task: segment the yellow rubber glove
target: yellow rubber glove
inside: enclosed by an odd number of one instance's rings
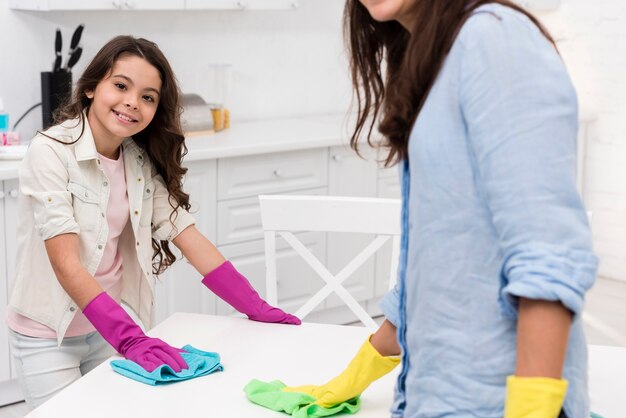
[[[317,399],[315,403],[326,408],[335,405],[353,398],[361,394],[371,383],[393,370],[400,362],[400,357],[396,356],[385,357],[380,355],[370,342],[370,336],[361,347],[347,367],[342,373],[325,384],[320,386],[310,385],[283,388],[282,391],[305,393],[312,396]]]
[[[568,384],[567,380],[538,377],[526,377],[508,376],[507,381],[505,412],[505,418],[558,418],[566,395]]]

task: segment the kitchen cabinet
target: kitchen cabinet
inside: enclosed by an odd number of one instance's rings
[[[202,210],[193,214],[202,217],[204,225],[199,227],[227,258],[246,276],[261,295],[265,294],[265,272],[263,235],[258,198],[258,194],[295,194],[318,195],[377,196],[379,171],[373,153],[366,153],[366,159],[359,158],[349,147],[334,146],[309,149],[238,156],[186,163],[189,170],[184,186],[193,201],[199,199]],[[236,314],[232,308],[202,287],[198,273],[187,262],[178,262],[158,281],[156,295],[156,324],[175,311],[210,313],[227,315]],[[285,310],[294,311],[312,294],[323,286],[324,282],[280,237],[277,241],[277,267],[279,272],[278,303]],[[298,233],[299,239],[333,272],[339,271],[362,249],[370,242],[373,237],[353,234]],[[373,257],[345,282],[346,288],[361,302],[371,301],[376,292],[375,261]],[[312,318],[326,322],[343,322],[355,319],[338,298],[331,296],[314,311]]]
[[[217,247],[248,279],[261,295],[265,295],[265,278],[264,245],[258,194],[293,194],[324,195],[328,193],[328,152],[325,147],[312,149],[270,153],[219,159],[217,189],[218,202],[217,219]],[[277,268],[279,272],[278,303],[285,310],[292,311],[298,308],[308,296],[321,288],[323,283],[292,248],[281,239],[277,239]],[[302,233],[297,236],[322,262],[326,262],[326,235],[321,233]],[[218,298],[216,314],[234,314],[233,309]],[[323,303],[317,310],[324,309]]]
[[[336,146],[329,148],[329,195],[336,196],[367,197],[375,197],[377,184],[377,166],[374,160],[375,154],[365,149],[361,150],[363,158],[359,157],[354,151],[347,146]],[[329,233],[327,252],[328,256],[327,267],[331,273],[336,274],[374,239],[375,235],[350,233]],[[344,287],[354,296],[357,301],[365,301],[374,297],[374,285],[375,279],[374,272],[375,257],[372,257],[343,282]],[[342,307],[346,304],[338,296],[333,294],[326,299],[326,308]]]
[[[87,1],[81,0],[9,0],[9,8],[17,10],[46,11],[97,11],[114,10],[125,11],[158,10],[284,10],[296,9],[299,3],[295,0],[91,0]]]
[[[185,8],[189,10],[201,10],[205,9],[224,10],[232,10],[236,9],[245,10],[278,10],[283,9],[285,10],[298,8],[298,0],[186,0],[186,4]]]
[[[185,5],[185,0],[91,0],[87,1],[81,0],[10,0],[9,3],[10,8],[20,10],[49,11],[86,11],[91,10],[95,11],[110,10],[183,10]]]
[[[24,400],[16,379],[16,374],[13,368],[9,350],[8,329],[4,324],[9,292],[15,270],[14,263],[16,251],[17,204],[18,180],[12,180],[0,181],[0,315],[2,322],[0,329],[0,406]]]

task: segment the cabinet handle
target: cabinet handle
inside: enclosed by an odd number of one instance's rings
[[[122,6],[122,4],[120,0],[113,0],[112,3],[112,5],[116,8],[121,8]]]
[[[291,8],[293,9],[297,9],[299,7],[299,3],[296,1],[292,1],[291,4]]]
[[[342,160],[342,156],[337,154],[336,154],[332,156],[332,159],[337,162],[343,161]]]
[[[242,10],[246,8],[247,4],[243,1],[238,1],[237,3],[237,7]]]
[[[16,198],[18,197],[18,193],[17,189],[13,189],[9,191],[9,196],[12,198]]]
[[[134,3],[130,1],[125,1],[125,3],[124,3],[126,8],[130,9],[134,8]]]
[[[273,174],[277,177],[281,177],[285,174],[284,173],[282,169],[275,169],[273,172]]]

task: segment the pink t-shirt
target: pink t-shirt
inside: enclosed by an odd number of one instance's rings
[[[120,236],[129,219],[129,207],[122,150],[120,147],[120,154],[117,160],[112,160],[98,154],[110,186],[110,191],[106,216],[109,229],[109,233],[100,264],[94,275],[95,279],[106,292],[114,299],[119,301],[121,297],[122,285],[121,281],[123,265],[122,257],[118,249],[118,245]],[[7,323],[12,330],[24,335],[43,338],[56,338],[56,332],[48,327],[21,315],[9,308],[7,314]],[[67,338],[86,334],[96,330],[81,312],[77,312],[69,326],[65,335]]]

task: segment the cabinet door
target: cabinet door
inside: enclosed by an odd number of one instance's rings
[[[347,147],[337,146],[329,149],[329,195],[338,196],[371,197],[376,196],[377,179],[377,166],[372,153],[363,148],[364,159],[358,156],[354,151]],[[370,235],[350,233],[329,233],[327,244],[328,267],[331,273],[336,274],[374,239],[374,235]],[[345,281],[344,285],[357,300],[364,301],[373,297],[374,293],[374,270],[375,264],[373,256]],[[335,295],[331,295],[327,300],[327,307],[333,307],[345,304]]]
[[[193,9],[234,10],[290,10],[298,8],[298,0],[186,0],[186,9]]]
[[[66,10],[70,11],[75,10],[183,10],[185,4],[184,0],[90,0],[86,1],[82,0],[11,0],[9,4],[11,8],[21,10],[58,11]]]
[[[325,148],[308,150],[283,152],[219,159],[218,164],[218,199],[222,200],[235,198],[255,196],[261,194],[282,193],[313,188],[326,187],[328,171],[327,164],[327,152]]]
[[[18,190],[18,180],[8,180],[3,182],[2,193],[4,197],[1,202],[0,219],[3,224],[0,233],[0,266],[7,266],[4,270],[0,271],[0,277],[5,274],[2,278],[2,288],[0,291],[0,312],[1,318],[5,317],[8,300],[9,291],[13,282],[15,273],[15,267],[17,238],[18,208],[17,204]],[[8,333],[6,325],[2,324],[0,334],[0,341],[2,341],[2,348],[0,348],[0,355],[3,360],[6,356],[7,361],[6,366],[9,369],[5,371],[4,363],[0,368],[0,381],[5,377],[16,378],[16,374],[13,370],[9,353],[8,342]]]
[[[4,188],[4,182],[0,182],[0,312],[1,318],[5,318],[8,299],[8,282],[6,268],[6,250],[5,239],[6,235],[5,226],[5,206],[7,198]],[[0,382],[9,380],[11,375],[11,368],[8,337],[8,328],[3,322],[0,328]]]
[[[17,256],[17,237],[18,215],[18,205],[19,183],[17,179],[4,181],[5,199],[5,203],[4,214],[5,222],[6,266],[8,290],[10,290],[15,279],[16,268],[15,263]],[[11,378],[16,380],[17,374],[11,356]]]
[[[276,258],[278,282],[278,306],[288,312],[293,312],[300,307],[316,292],[323,287],[324,282],[289,245],[279,236],[276,241]],[[219,249],[250,282],[264,299],[266,293],[265,274],[265,256],[263,239],[244,243],[220,246]],[[308,232],[296,234],[297,238],[323,263],[325,263],[325,234]],[[218,299],[217,308],[217,314],[232,315],[236,314],[233,308]],[[316,310],[322,310],[325,306],[323,301]]]
[[[157,283],[155,287],[155,325],[177,311],[212,314],[215,312],[215,299],[212,293],[201,284],[201,277],[194,267],[184,259],[179,259],[167,272],[157,279]],[[215,220],[216,206],[216,164],[214,159],[183,164],[189,169],[184,180],[184,189],[190,196],[191,207],[190,212],[195,217],[197,229],[215,244],[216,230]],[[176,249],[175,245],[169,244],[172,249]]]
[[[17,236],[18,214],[18,203],[19,183],[17,179],[12,180],[8,180],[4,182],[5,196],[5,225],[6,247],[6,252],[7,280],[10,287],[15,277],[15,262],[17,255]]]
[[[389,278],[389,271],[391,264],[391,252],[392,254],[391,242],[389,241],[380,249],[376,256],[376,268],[375,272],[376,276],[375,295],[377,297],[384,295],[388,290]],[[379,169],[378,182],[378,197],[398,199],[401,198],[401,187],[399,179],[398,166],[388,168]]]

